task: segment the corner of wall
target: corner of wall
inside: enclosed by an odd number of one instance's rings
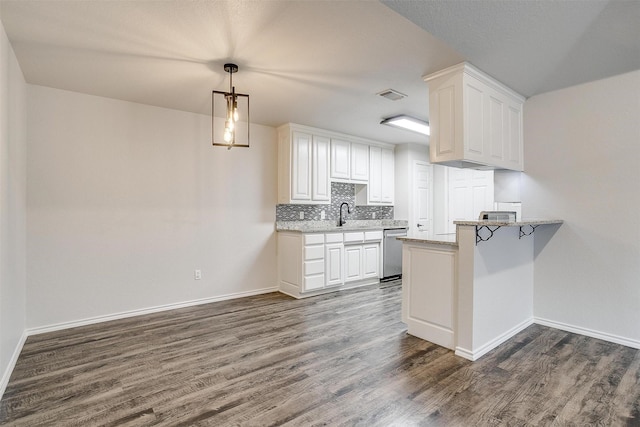
[[[2,376],[0,380],[0,397],[3,393],[26,337],[26,153],[26,83],[19,64],[2,25],[0,22],[0,218],[0,372]]]

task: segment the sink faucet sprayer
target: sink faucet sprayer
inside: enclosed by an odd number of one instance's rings
[[[339,226],[343,226],[346,222],[346,219],[343,219],[343,206],[347,205],[347,213],[350,214],[351,212],[349,205],[347,202],[343,202],[340,206]]]

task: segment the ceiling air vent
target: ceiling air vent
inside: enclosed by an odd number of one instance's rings
[[[388,89],[378,93],[377,95],[393,101],[397,101],[408,96],[404,94],[392,89]]]

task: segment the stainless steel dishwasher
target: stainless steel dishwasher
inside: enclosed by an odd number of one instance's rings
[[[383,279],[387,279],[397,277],[401,277],[402,273],[402,242],[396,239],[399,237],[403,237],[407,236],[407,230],[403,228],[399,229],[384,229],[383,254]]]

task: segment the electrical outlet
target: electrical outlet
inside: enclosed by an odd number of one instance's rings
[[[321,220],[325,220],[326,214],[325,216],[325,212],[323,209],[320,214],[320,218]]]
[[[304,211],[300,211],[299,214],[299,219],[302,220],[304,219]]]
[[[373,212],[372,215],[372,219],[376,219],[376,212]]]
[[[194,280],[201,280],[202,277],[201,270],[198,269],[194,271]]]

